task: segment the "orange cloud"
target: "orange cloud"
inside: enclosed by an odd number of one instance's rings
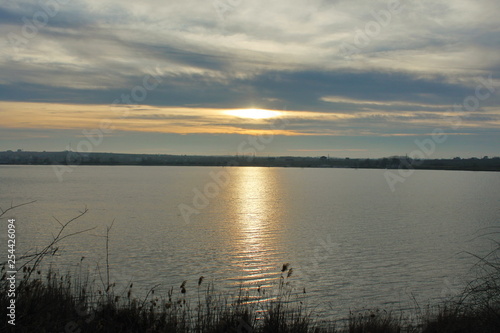
[[[203,108],[165,108],[149,106],[132,106],[84,105],[41,103],[11,102],[0,102],[0,115],[3,120],[3,127],[9,128],[40,129],[86,129],[99,128],[101,121],[109,122],[116,131],[154,132],[163,133],[190,134],[236,134],[259,135],[303,135],[301,133],[286,129],[272,128],[270,120],[252,119],[243,119],[226,114],[227,110]]]

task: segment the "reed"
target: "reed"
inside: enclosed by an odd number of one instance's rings
[[[406,332],[410,333],[459,332],[497,332],[500,325],[500,244],[489,254],[478,259],[477,278],[469,283],[462,294],[444,303],[432,308],[416,322],[410,322],[401,315],[382,310],[367,311],[358,313],[352,312],[344,324],[334,326],[334,320],[328,323],[317,321],[307,306],[305,290],[297,292],[292,285],[293,269],[288,262],[279,268],[281,276],[275,288],[276,294],[271,298],[260,289],[249,291],[240,286],[236,298],[215,292],[214,285],[201,275],[197,281],[184,281],[179,287],[170,289],[164,294],[158,295],[157,286],[150,288],[142,298],[136,297],[133,282],[122,291],[118,293],[115,282],[109,280],[109,255],[106,256],[106,276],[99,281],[83,268],[85,257],[81,258],[74,273],[68,272],[64,274],[49,268],[43,272],[41,264],[44,258],[55,253],[54,247],[59,240],[79,233],[65,235],[64,230],[73,220],[61,224],[61,229],[51,244],[40,251],[23,257],[25,261],[18,282],[16,300],[16,327],[9,325],[3,319],[0,325],[0,332],[168,332],[177,333],[226,332],[279,333],[284,332],[303,333],[375,333],[380,332],[393,333]],[[8,283],[5,262],[0,269],[0,307],[5,310],[10,299],[7,295]],[[108,244],[110,227],[105,237]],[[189,290],[192,285],[196,286],[194,291]]]
[[[494,241],[494,246],[493,250],[484,256],[471,255],[478,259],[477,263],[473,268],[477,277],[473,280],[469,282],[462,293],[434,309],[434,311],[429,311],[423,330],[424,333],[445,332],[469,332],[473,333],[492,332],[498,332],[500,327],[500,243]],[[500,234],[500,232],[490,232],[486,236],[494,236]]]

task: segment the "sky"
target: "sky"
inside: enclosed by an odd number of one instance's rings
[[[267,156],[380,157],[409,154],[416,157],[433,158],[500,156],[500,24],[500,2],[496,0],[389,0],[330,1],[322,0],[188,0],[184,1],[152,0],[129,2],[114,0],[1,0],[0,5],[0,150],[104,152],[220,155],[253,154]]]

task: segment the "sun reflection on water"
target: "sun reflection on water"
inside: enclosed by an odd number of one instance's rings
[[[237,235],[235,239],[236,244],[232,264],[240,269],[241,275],[234,279],[234,284],[241,284],[247,289],[269,288],[275,280],[279,278],[279,261],[282,255],[279,250],[279,220],[280,210],[278,206],[279,196],[278,184],[273,171],[268,168],[248,167],[246,168],[239,168],[235,178],[235,183],[233,199]]]

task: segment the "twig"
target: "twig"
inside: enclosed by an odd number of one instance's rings
[[[91,228],[87,230],[76,232],[72,234],[61,236],[66,228],[73,222],[88,212],[86,207],[80,214],[61,225],[59,231],[50,244],[47,245],[43,250],[36,254],[33,258],[22,265],[19,269],[22,269],[30,263],[34,261],[32,268],[28,273],[28,279],[31,275],[31,274],[36,268],[47,254],[53,247],[57,243],[71,235],[76,235],[94,228]]]
[[[0,217],[0,218],[9,211],[25,205],[31,204],[37,201],[35,200],[33,201],[24,203],[13,206],[13,202],[11,202],[11,207],[10,207],[5,210],[3,210],[0,206],[0,212],[1,210]]]

